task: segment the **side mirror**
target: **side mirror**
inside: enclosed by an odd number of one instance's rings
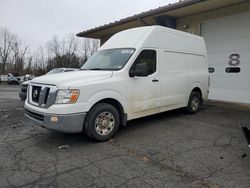
[[[148,67],[146,63],[140,63],[142,64],[137,64],[134,68],[133,70],[133,68],[129,70],[129,76],[132,77],[138,76],[139,77],[144,77],[149,75],[149,72]]]

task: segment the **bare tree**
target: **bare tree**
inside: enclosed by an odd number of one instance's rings
[[[10,33],[10,31],[5,28],[1,28],[0,31],[0,59],[2,64],[2,68],[1,72],[4,74],[5,73],[6,65],[9,59],[10,55],[12,51],[12,47],[14,42],[16,38],[14,34]]]
[[[66,37],[66,49],[65,49],[67,61],[70,62],[71,60],[76,54],[78,47],[78,40],[74,35],[70,35],[67,39]]]
[[[89,49],[91,57],[94,53],[95,52],[97,51],[100,45],[100,41],[96,39],[91,39],[90,42],[90,48]]]
[[[85,63],[85,60],[86,62],[88,58],[93,55],[95,51],[97,51],[100,45],[100,41],[96,39],[85,38],[82,45],[81,46],[80,52],[82,57],[83,57]]]
[[[28,64],[26,68],[26,73],[31,74],[33,74],[39,76],[44,74],[48,71],[46,70],[48,61],[50,58],[49,50],[46,48],[42,46],[39,46],[32,54],[28,59]]]
[[[60,40],[55,34],[49,42],[47,46],[45,47],[40,46],[36,51],[30,54],[27,47],[19,40],[17,36],[13,34],[5,28],[0,29],[0,71],[5,74],[7,71],[15,71],[21,73],[21,74],[28,73],[39,75],[41,75],[50,70],[57,67],[71,67],[78,68],[98,49],[99,45],[99,40],[91,39],[85,39],[83,40],[78,38],[72,34],[68,35]]]
[[[33,63],[33,56],[29,56],[28,58],[27,56],[27,63],[28,61],[26,68],[24,70],[24,74],[31,74],[33,71],[33,67],[32,69],[33,65],[32,67]]]
[[[22,74],[23,72],[25,62],[26,58],[26,56],[25,58],[28,48],[28,46],[22,46],[22,43],[16,39],[15,39],[11,48],[12,48],[12,56],[10,61],[12,65],[12,69],[13,69],[17,72],[18,72]]]
[[[48,42],[48,49],[50,50],[51,54],[56,56],[59,57],[62,55],[63,51],[62,51],[60,42],[58,38],[58,36],[54,35],[52,38],[52,40]]]
[[[50,68],[59,67],[75,67],[79,68],[80,64],[80,59],[78,56],[78,49],[79,43],[78,38],[77,38],[73,35],[69,35],[67,36],[61,40],[59,40],[57,36],[53,36],[52,40],[48,42],[48,48],[50,53],[50,57],[51,57],[48,61],[48,65]]]
[[[46,51],[46,49],[41,46],[39,46],[37,50],[37,58],[40,60],[38,61],[41,68],[41,69],[45,70],[46,69],[46,65],[49,58],[49,54],[47,49]],[[46,52],[47,51],[47,54]]]

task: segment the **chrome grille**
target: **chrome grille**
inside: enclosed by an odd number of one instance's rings
[[[43,87],[40,86],[33,86],[32,89],[32,94],[31,92],[32,100],[33,101],[37,103],[39,102],[39,97],[41,92],[41,88]]]
[[[54,103],[56,99],[56,95],[57,91],[56,86],[52,85],[44,85],[31,83],[29,88],[28,95],[29,102],[30,104],[44,108],[46,108],[50,107]]]

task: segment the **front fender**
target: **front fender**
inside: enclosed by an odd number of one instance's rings
[[[97,103],[102,100],[107,99],[114,99],[118,101],[122,106],[124,110],[124,113],[127,113],[126,99],[124,95],[123,95],[117,91],[113,90],[103,90],[98,92],[97,92],[88,99],[88,103],[89,103],[91,109],[96,103]]]

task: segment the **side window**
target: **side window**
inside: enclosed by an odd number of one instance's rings
[[[131,69],[135,69],[136,66],[141,64],[145,64],[147,68],[148,74],[149,75],[154,74],[152,73],[156,72],[156,51],[154,50],[143,50],[139,55],[132,66]]]

